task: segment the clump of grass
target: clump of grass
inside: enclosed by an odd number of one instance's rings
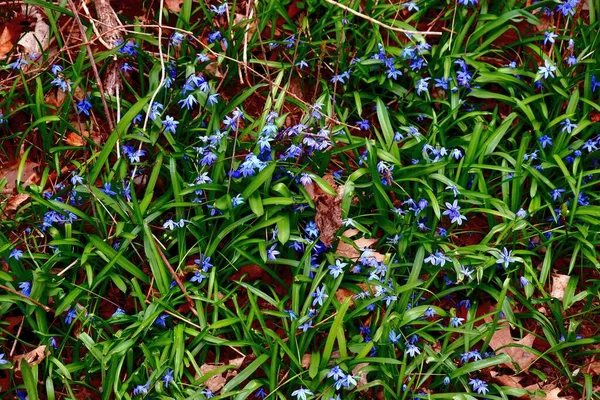
[[[93,398],[165,397],[308,398],[510,397],[532,394],[551,380],[569,395],[592,397],[592,373],[581,368],[595,356],[598,200],[595,194],[598,141],[593,125],[597,120],[596,9],[583,10],[577,2],[407,2],[400,4],[308,3],[291,5],[265,1],[240,18],[243,7],[238,3],[198,4],[185,0],[180,12],[161,10],[162,25],[140,23],[110,50],[95,48],[93,61],[82,46],[77,53],[44,53],[34,58],[14,52],[3,68],[2,122],[4,158],[14,161],[17,180],[8,178],[0,248],[5,258],[1,276],[0,314],[5,316],[1,338],[0,383],[10,396]],[[92,64],[103,74],[112,62],[120,66],[123,88],[108,97],[95,80]],[[52,27],[75,14],[54,5],[46,9]],[[497,377],[516,373],[534,383],[530,386],[508,385]],[[523,349],[520,338],[530,338],[527,364],[506,349]],[[35,153],[38,164],[33,184],[24,184]],[[513,342],[499,343],[498,332],[511,326]],[[569,277],[562,291],[550,282],[556,274]]]

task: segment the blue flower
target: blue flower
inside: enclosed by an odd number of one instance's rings
[[[170,369],[168,367],[162,379],[164,383],[166,388],[168,388],[169,383],[174,380],[173,375],[173,371]]]
[[[562,189],[558,188],[551,191],[551,195],[553,200],[554,201],[558,200],[562,198],[562,193],[566,192],[565,191],[565,189]]]
[[[10,252],[9,257],[9,259],[13,258],[17,261],[22,257],[24,253],[20,250],[16,248],[15,248]]]
[[[455,328],[457,328],[464,323],[464,318],[454,317],[452,318],[451,319],[451,326]]]
[[[367,120],[361,120],[356,123],[358,126],[360,130],[369,130],[370,128],[370,122]]]
[[[4,365],[8,363],[9,361],[5,359],[4,360],[5,354],[6,353],[0,353],[0,365]]]
[[[214,397],[214,393],[210,390],[206,388],[200,392],[208,399],[212,398]]]
[[[478,2],[478,0],[457,0],[458,4],[464,5],[465,6],[476,5]]]
[[[90,115],[90,111],[92,107],[89,97],[79,101],[76,105],[77,109],[77,113],[79,114],[83,113],[88,116]]]
[[[219,100],[218,99],[219,94],[218,93],[214,93],[214,94],[209,95],[207,99],[207,105],[211,106],[214,105],[218,104]]]
[[[563,126],[561,130],[562,132],[566,132],[569,134],[571,134],[572,130],[577,128],[577,124],[571,123],[571,122],[568,118],[561,122],[561,125],[563,125]]]
[[[512,251],[513,250],[509,251],[504,247],[502,252],[499,252],[498,257],[496,261],[497,264],[502,264],[505,269],[512,263],[516,261],[516,260],[511,257]]]
[[[539,66],[538,73],[542,75],[544,79],[548,79],[548,77],[553,78],[554,78],[554,76],[553,72],[556,71],[556,64],[551,64],[549,60],[545,59],[544,62],[544,66]]]
[[[55,64],[51,66],[51,73],[56,76],[58,73],[62,72],[63,69],[62,66]]]
[[[165,119],[162,123],[165,127],[165,131],[174,134],[176,134],[177,125],[180,123],[177,121],[172,117],[167,115]]]
[[[194,105],[198,103],[197,99],[196,98],[193,93],[192,93],[187,96],[187,97],[183,99],[178,101],[178,104],[182,106],[182,108],[184,108],[190,110],[192,109]]]
[[[345,378],[346,375],[342,369],[337,365],[335,365],[327,374],[326,378],[332,378],[336,381]]]
[[[428,93],[428,83],[431,78],[426,78],[421,79],[417,82],[416,89],[417,95],[419,95],[420,96],[422,92]]]
[[[539,138],[539,140],[540,144],[544,150],[547,146],[553,147],[551,146],[553,145],[552,138],[546,135],[544,135]]]
[[[277,260],[276,256],[280,254],[280,252],[276,250],[277,243],[274,243],[267,251],[267,256],[268,260],[275,261]]]
[[[451,222],[454,223],[456,222],[458,225],[462,225],[463,220],[468,220],[465,216],[460,213],[460,206],[458,206],[458,200],[455,199],[453,203],[452,204],[448,202],[445,203],[447,210],[443,212],[443,215],[448,215],[450,219],[451,217]]]
[[[389,333],[388,337],[388,341],[393,344],[397,344],[398,342],[401,338],[402,337],[401,334],[395,334],[397,333],[393,330]]]
[[[122,315],[126,315],[125,311],[122,309],[121,308],[117,308],[115,312],[111,315],[111,319],[113,317],[115,317]]]
[[[312,392],[308,389],[306,389],[302,387],[301,387],[293,392],[292,391],[292,396],[296,396],[296,400],[307,400],[307,396],[313,396],[313,392]]]
[[[125,62],[121,67],[120,66],[121,71],[126,72],[132,71],[133,69],[129,64]]]
[[[166,321],[169,316],[168,314],[164,313],[160,315],[159,315],[155,321],[154,320],[154,325],[162,327],[166,327]]]
[[[67,315],[65,318],[65,323],[70,325],[77,316],[77,309],[73,307],[68,309]]]
[[[527,286],[530,282],[528,279],[523,276],[521,276],[520,279],[520,283],[521,287],[523,287]]]
[[[21,70],[24,65],[28,65],[30,63],[24,59],[18,58],[12,63],[8,64],[8,66],[12,68],[14,70]]]
[[[149,382],[144,385],[139,385],[134,388],[133,392],[133,396],[138,396],[136,395],[141,394],[143,395],[148,394],[149,386],[150,386],[150,382]]]
[[[314,306],[319,303],[319,306],[322,306],[325,299],[329,297],[325,292],[326,288],[324,284],[321,287],[316,289],[316,291],[311,294],[314,298],[312,305]]]
[[[328,267],[330,271],[328,272],[336,279],[342,274],[344,273],[344,269],[347,265],[347,263],[342,263],[341,260],[337,259],[335,263],[335,265],[329,265]]]
[[[174,32],[171,37],[170,40],[170,45],[175,46],[176,46],[180,45],[185,37],[186,36],[179,32]]]
[[[26,281],[25,282],[21,282],[18,287],[22,290],[21,293],[26,296],[29,297],[31,294],[31,283]]]
[[[405,354],[408,354],[409,356],[414,358],[416,355],[420,354],[420,349],[416,346],[407,342],[406,345],[407,347],[405,351]]]
[[[228,5],[226,2],[221,4],[217,7],[218,6],[212,5],[210,6],[211,12],[212,12],[220,16],[222,16],[226,14],[228,10]]]
[[[69,81],[65,81],[62,77],[58,76],[51,81],[51,85],[52,85],[57,87],[64,92],[70,92],[72,83]]]
[[[195,270],[194,275],[191,279],[190,277],[190,282],[197,282],[198,284],[202,283],[203,280],[209,278],[205,274],[200,271],[196,271]]]
[[[559,36],[553,32],[547,31],[545,33],[543,44],[546,45],[547,45],[548,41],[550,43],[555,43],[555,38]]]

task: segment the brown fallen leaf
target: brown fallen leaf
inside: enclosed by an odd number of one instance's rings
[[[9,53],[13,46],[12,39],[12,37],[8,26],[5,26],[1,34],[0,35],[0,58],[3,58]]]
[[[65,138],[64,139],[65,143],[71,146],[81,147],[84,146],[85,142],[84,138],[78,134],[74,132],[69,132]]]
[[[12,211],[16,211],[20,205],[26,201],[30,198],[30,194],[21,194],[23,193],[19,194],[13,195],[8,198],[7,204],[4,210],[6,212]]]
[[[31,366],[40,364],[45,358],[49,353],[46,345],[43,345],[29,352],[22,355],[18,355],[14,357],[15,365],[15,370],[19,371],[21,367],[21,362],[23,359]]]
[[[182,0],[165,0],[165,6],[170,10],[174,12],[180,12],[181,10],[181,3],[184,1]]]
[[[55,115],[58,109],[65,101],[67,97],[65,92],[61,90],[57,89],[51,91],[46,94],[45,99],[45,103],[50,106],[50,112]]]
[[[20,163],[19,159],[18,161],[11,162],[0,166],[0,179],[7,178],[7,184],[4,188],[3,193],[12,193],[16,186],[16,182]],[[35,170],[40,164],[27,160],[24,164],[20,181],[23,183],[23,186],[28,186],[37,182],[38,178]]]
[[[365,367],[369,366],[369,363],[358,363],[352,370],[352,375],[355,377],[359,377],[356,388],[360,388],[368,383],[367,376],[367,372],[361,370]]]
[[[554,274],[552,277],[552,284],[551,291],[550,295],[556,298],[561,301],[563,300],[565,291],[570,280],[570,276],[568,275]]]
[[[228,370],[225,375],[222,373],[218,373],[206,380],[205,384],[208,389],[214,393],[220,391],[227,382],[239,373],[235,370]],[[223,367],[223,365],[204,364],[200,366],[200,372],[204,375]],[[230,359],[228,365],[233,366],[237,369],[241,367],[246,357],[238,357],[240,358]]]
[[[342,225],[342,213],[341,204],[342,198],[338,186],[331,174],[327,174],[322,178],[338,193],[334,196],[323,191],[317,184],[313,183],[305,186],[307,191],[314,203],[316,210],[315,221],[320,233],[320,240],[327,246],[331,246],[336,236],[336,232]]]
[[[504,364],[517,372],[525,370],[532,364],[535,359],[535,355],[526,349],[531,348],[535,339],[534,335],[530,333],[526,335],[521,339],[515,341],[511,334],[509,324],[506,322],[499,323],[500,329],[496,330],[491,339],[489,344],[496,353],[504,353],[511,357],[512,361],[518,365],[518,371],[512,362]],[[492,317],[486,317],[485,322],[492,322]]]
[[[559,388],[554,388],[552,389],[546,389],[545,392],[545,397],[539,396],[533,396],[532,395],[531,400],[570,400],[574,399],[571,396],[567,397],[562,397],[558,395],[561,391],[561,389]]]
[[[348,258],[352,260],[357,260],[361,256],[361,252],[352,245],[340,240],[336,249],[336,253],[340,255]],[[377,239],[360,238],[353,241],[357,248],[368,248],[377,242]],[[380,262],[384,261],[385,257],[383,254],[373,251],[370,255]],[[341,235],[344,237],[351,237],[358,233],[359,231],[355,229],[351,229],[346,231]]]

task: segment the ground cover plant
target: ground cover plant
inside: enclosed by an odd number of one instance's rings
[[[119,399],[290,398],[297,399],[520,398],[551,399],[598,398],[600,338],[598,232],[600,225],[598,137],[600,70],[597,63],[599,3],[595,0],[539,1],[430,0],[410,1],[248,1],[134,0],[126,2],[10,1],[0,14],[0,190],[2,214],[0,236],[0,391],[4,398],[53,399]]]

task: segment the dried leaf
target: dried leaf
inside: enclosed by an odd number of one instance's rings
[[[361,254],[355,247],[345,242],[340,241],[336,250],[336,253],[342,256],[346,257],[350,259],[355,260],[359,258]],[[377,242],[377,239],[360,238],[353,241],[358,248],[368,248]],[[385,256],[383,254],[376,252],[372,252],[372,256],[378,261],[380,262],[384,261]],[[342,236],[346,237],[350,237],[359,232],[358,230],[352,229],[344,232]]]
[[[338,191],[338,186],[331,174],[327,174],[322,178],[337,192],[336,196],[325,193],[317,184],[311,183],[305,187],[315,204],[316,211],[315,220],[317,227],[320,232],[320,240],[327,246],[331,246],[336,236],[336,232],[342,225],[342,220],[341,197]]]
[[[45,97],[45,104],[54,107],[49,109],[51,113],[55,114],[59,107],[63,104],[67,97],[65,92],[61,90],[57,89],[49,92]]]
[[[14,357],[15,365],[15,370],[19,371],[21,366],[21,362],[23,359],[27,361],[27,363],[31,366],[37,365],[41,363],[49,353],[46,345],[43,345],[29,352],[22,355],[18,355]]]
[[[501,328],[494,333],[490,342],[490,346],[498,353],[504,353],[510,356],[513,362],[517,364],[521,372],[526,369],[532,364],[535,359],[534,354],[528,351],[527,348],[531,348],[535,339],[534,334],[529,334],[517,341],[514,340],[511,334],[509,324],[505,322],[500,324]],[[518,371],[512,363],[506,363],[505,365],[513,370]],[[486,318],[486,322],[491,322],[492,318]]]
[[[4,192],[12,193],[16,186],[16,182],[20,161],[13,162],[0,166],[0,179],[7,178],[7,184],[4,189]],[[39,166],[39,163],[35,163],[30,161],[25,161],[21,178],[21,182],[23,182],[23,186],[28,186],[38,181],[38,177],[35,172],[35,168]]]
[[[310,366],[312,359],[312,355],[309,353],[305,353],[307,354],[304,354],[301,361],[301,365],[304,369],[308,369]]]
[[[570,400],[573,398],[571,397],[562,397],[558,395],[561,391],[561,389],[559,388],[554,388],[545,391],[546,394],[545,397],[538,396],[534,396],[530,399],[533,400]]]
[[[181,10],[181,5],[183,1],[184,0],[165,0],[165,6],[170,10],[174,12],[180,12]]]
[[[565,275],[555,274],[553,275],[551,291],[550,295],[562,301],[563,300],[565,291],[571,276]]]
[[[15,194],[17,195],[13,195],[8,198],[7,204],[4,210],[5,212],[12,211],[16,211],[21,204],[26,201],[30,198],[30,194]]]
[[[11,34],[8,26],[5,26],[1,34],[0,35],[0,58],[3,58],[9,53],[13,46],[12,40],[12,36]]]
[[[33,30],[23,35],[17,43],[24,48],[24,52],[28,54],[36,54],[38,55],[48,48],[49,40],[50,36],[49,31],[49,25],[44,20],[43,14],[35,7],[28,7],[27,10],[29,13],[28,18],[35,18],[36,20]]]
[[[64,140],[67,145],[79,147],[84,146],[85,142],[84,138],[78,134],[73,132],[69,132],[71,133],[68,133]]]
[[[359,378],[356,388],[360,388],[368,383],[367,376],[367,372],[361,372],[361,370],[369,365],[369,363],[358,363],[352,370],[352,375],[356,377],[357,375]]]
[[[225,376],[221,373],[222,374],[217,374],[209,378],[205,383],[207,388],[214,393],[216,393],[221,390],[226,383],[231,379],[237,375],[237,371],[233,370],[228,370]],[[217,369],[222,367],[222,365],[206,364],[202,364],[199,371],[203,374],[209,373]],[[237,368],[241,367],[246,357],[240,357],[233,359],[229,360],[229,365],[233,365]]]

